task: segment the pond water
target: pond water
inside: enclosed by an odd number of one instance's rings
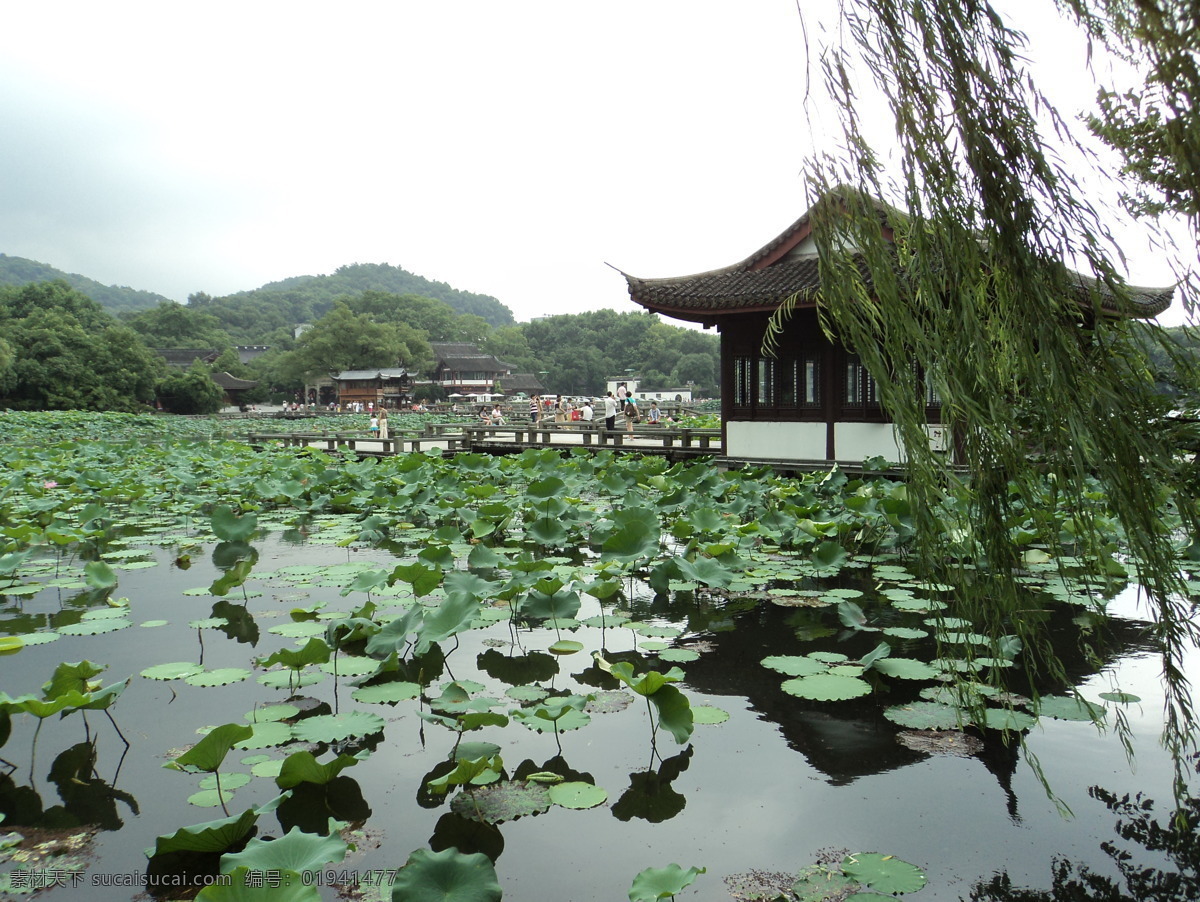
[[[543,627],[514,630],[503,608],[486,624],[441,643],[446,661],[427,694],[456,679],[506,714],[520,705],[507,691],[529,683],[612,699],[615,685],[588,657],[593,650],[665,673],[674,663],[657,658],[663,649],[683,649],[681,690],[693,707],[727,712],[724,722],[698,724],[685,745],[653,726],[644,699],[591,712],[589,724],[555,736],[511,723],[466,734],[464,740],[496,743],[508,775],[550,771],[604,788],[608,800],[584,811],[556,806],[490,827],[460,816],[455,786],[443,797],[426,791],[425,782],[448,771],[455,735],[418,717],[418,700],[376,705],[354,700],[354,679],[307,667],[322,679],[298,689],[294,703],[309,713],[369,711],[385,719],[383,730],[338,746],[371,752],[322,792],[302,792],[258,820],[258,836],[278,836],[296,824],[320,832],[330,815],[350,822],[358,849],[313,877],[325,899],[379,899],[369,874],[401,867],[414,849],[455,847],[492,856],[507,900],[624,900],[638,871],[671,863],[707,868],[678,898],[711,901],[755,897],[751,888],[846,852],[882,852],[920,866],[929,878],[915,899],[1097,898],[1097,887],[1132,892],[1121,868],[1185,880],[1146,899],[1194,899],[1199,859],[1193,846],[1172,856],[1144,837],[1153,821],[1166,827],[1171,798],[1171,763],[1159,745],[1163,699],[1159,663],[1134,588],[1111,600],[1103,660],[1088,661],[1063,640],[1068,672],[1086,699],[1118,688],[1141,701],[1108,705],[1110,728],[1043,717],[1026,735],[1025,748],[990,729],[974,755],[917,752],[896,741],[902,729],[883,715],[884,708],[917,699],[918,686],[892,679],[865,698],[838,702],[809,701],[783,691],[785,676],[761,664],[764,658],[824,651],[858,660],[875,646],[878,635],[844,628],[835,607],[806,607],[761,593],[729,598],[697,590],[657,596],[642,584],[627,583],[624,597],[603,607],[585,594],[577,624],[560,632],[584,646],[579,654],[550,655],[560,631]],[[0,634],[57,631],[59,638],[0,658],[0,684],[8,694],[39,693],[59,663],[87,660],[106,665],[102,683],[133,677],[111,712],[130,748],[100,712],[63,718],[48,717],[35,737],[36,719],[18,715],[1,753],[13,768],[0,781],[1,828],[60,842],[89,824],[91,837],[65,857],[1,863],[0,873],[59,870],[65,885],[41,890],[36,898],[60,899],[86,891],[88,900],[146,899],[147,847],[181,827],[222,818],[222,808],[189,804],[202,777],[163,767],[212,725],[244,721],[249,711],[289,700],[292,692],[263,685],[256,661],[299,642],[289,612],[298,607],[345,612],[364,604],[365,592],[342,593],[357,571],[396,564],[385,553],[289,540],[278,532],[255,542],[259,555],[244,604],[240,588],[217,600],[206,589],[220,574],[207,547],[194,550],[187,570],[173,563],[179,550],[133,540],[127,569],[116,568],[130,626],[97,635],[70,635],[71,626],[113,608],[102,595],[70,584],[1,599]],[[328,744],[293,741],[283,746],[231,751],[220,773],[247,775],[226,804],[234,815],[280,793],[263,764],[307,747],[329,760]],[[141,677],[143,669],[170,662],[252,671],[225,686]],[[1127,724],[1137,761],[1132,768],[1112,724],[1119,713]],[[838,586],[864,586],[857,603],[872,617],[871,580],[840,580]],[[1083,615],[1073,608],[1061,613],[1063,636],[1076,635]],[[917,629],[928,614],[913,610],[888,622]],[[1150,812],[1120,807],[1126,794],[1154,800]],[[1072,895],[1067,886],[1086,870],[1094,883]],[[372,599],[403,614],[402,598],[375,594]],[[616,609],[630,625],[607,626]],[[84,739],[96,738],[94,768]],[[1046,892],[1045,896],[1015,895],[1017,888]],[[159,887],[158,899],[185,895]]]

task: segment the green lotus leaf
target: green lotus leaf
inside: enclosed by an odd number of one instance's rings
[[[197,807],[219,807],[229,802],[233,796],[233,790],[222,785],[220,792],[215,788],[201,790],[187,797],[187,803]]]
[[[132,622],[124,618],[110,619],[84,620],[78,623],[64,625],[57,628],[58,632],[63,635],[79,636],[94,635],[117,631],[131,626]]]
[[[303,621],[279,624],[268,628],[267,632],[289,638],[303,638],[323,635],[326,631],[326,625],[318,621]]]
[[[144,852],[148,858],[173,852],[188,851],[215,853],[224,852],[247,837],[261,815],[275,810],[292,793],[286,792],[259,807],[247,809],[239,815],[180,828],[172,834],[158,836],[154,847],[148,849]]]
[[[245,720],[252,723],[261,723],[286,720],[296,717],[301,711],[296,705],[284,704],[265,705],[258,707],[244,715]]]
[[[789,676],[809,676],[824,672],[828,669],[828,665],[810,656],[770,656],[761,660],[763,666]]]
[[[540,706],[538,708],[517,710],[512,712],[513,719],[530,729],[539,732],[569,731],[579,729],[591,723],[591,717],[584,711],[572,709],[564,709],[557,719],[539,715],[539,710],[544,713],[545,709]]]
[[[198,672],[184,677],[184,681],[191,685],[199,687],[212,687],[226,685],[246,680],[251,675],[251,671],[241,668],[230,667]]]
[[[295,740],[294,730],[291,724],[275,721],[251,722],[252,735],[245,739],[236,742],[234,747],[244,750],[270,748],[286,744]]]
[[[812,865],[800,871],[792,888],[792,893],[799,902],[844,902],[848,892],[858,887],[858,883],[844,874],[820,865]]]
[[[671,663],[687,663],[699,659],[700,654],[694,650],[682,648],[669,648],[660,652],[658,656],[659,660]]]
[[[334,832],[326,837],[304,832],[297,826],[281,837],[272,840],[252,839],[241,852],[223,854],[220,863],[221,873],[228,873],[239,867],[262,871],[280,870],[301,873],[321,870],[325,865],[342,861],[351,847]],[[335,820],[330,827],[338,825]]]
[[[421,687],[417,683],[405,681],[392,681],[359,688],[352,693],[352,698],[357,701],[368,704],[393,703],[414,699],[420,695]]]
[[[564,808],[580,810],[592,808],[604,803],[608,798],[608,794],[603,788],[584,782],[571,781],[559,783],[550,786],[548,790],[550,801],[554,804]]]
[[[258,682],[270,688],[285,690],[296,689],[318,683],[325,679],[327,675],[322,672],[299,672],[292,670],[282,670],[264,674],[258,677]]]
[[[204,789],[216,789],[219,783],[222,790],[228,793],[249,783],[252,779],[250,774],[235,772],[225,774],[209,773],[199,781],[199,788]]]
[[[1141,697],[1134,694],[1128,693],[1121,691],[1099,693],[1099,697],[1105,700],[1120,704],[1126,704],[1141,702]]]
[[[813,651],[808,656],[815,660],[830,664],[838,664],[843,663],[849,660],[848,656],[842,653],[823,651]]]
[[[303,741],[328,743],[355,737],[365,737],[382,731],[386,724],[383,718],[371,713],[362,711],[353,711],[330,715],[319,715],[301,720],[293,728],[296,739]]]
[[[494,866],[489,858],[481,853],[463,854],[454,847],[438,852],[421,849],[414,851],[398,874],[393,885],[392,898],[395,902],[498,902],[503,896]]]
[[[888,627],[883,629],[884,635],[904,640],[915,640],[924,638],[929,635],[928,631],[916,628],[902,627]]]
[[[885,675],[901,679],[916,680],[926,680],[936,678],[940,672],[921,661],[908,658],[888,657],[874,662],[874,669]]]
[[[362,676],[375,673],[379,666],[379,661],[371,657],[356,655],[339,654],[332,657],[330,661],[319,664],[320,669],[328,673],[343,676]]]
[[[294,753],[285,759],[275,782],[282,789],[287,789],[302,783],[310,783],[318,785],[328,784],[345,769],[355,765],[365,758],[367,754],[353,755],[339,754],[334,760],[323,764],[318,762],[312,753],[306,750]]]
[[[548,690],[541,686],[531,685],[512,686],[504,693],[509,697],[520,702],[538,702],[545,698],[548,694]]]
[[[870,694],[871,688],[869,683],[856,677],[827,674],[818,674],[785,681],[782,685],[783,691],[796,696],[821,701],[829,701],[846,700]]]
[[[117,579],[115,571],[107,564],[101,561],[91,561],[84,566],[86,584],[93,589],[111,589],[117,585]]]
[[[1036,718],[1024,712],[1000,708],[987,708],[984,725],[988,728],[1009,732],[1022,732],[1033,727],[1036,722]]]
[[[516,819],[523,816],[536,815],[547,811],[551,804],[547,787],[523,780],[510,780],[497,782],[462,792],[452,798],[450,806],[451,811],[459,816],[493,825]]]
[[[26,645],[20,636],[7,636],[5,637],[0,637],[0,654],[6,654],[18,651]]]
[[[180,770],[194,770],[212,772],[218,770],[224,759],[235,743],[249,738],[253,733],[253,728],[248,725],[229,723],[214,728],[190,749],[163,766]]]
[[[900,726],[920,730],[956,730],[971,722],[969,714],[961,708],[939,702],[925,701],[916,701],[909,704],[889,707],[884,710],[884,717]]]
[[[683,577],[696,583],[714,588],[727,588],[733,580],[734,575],[732,571],[711,557],[699,557],[693,561],[680,557],[675,559],[679,570]]]
[[[694,882],[697,876],[706,872],[705,868],[690,867],[685,871],[678,865],[673,863],[663,868],[648,868],[640,872],[635,878],[628,895],[631,902],[654,902],[661,899],[672,898]]]
[[[480,786],[493,783],[502,778],[503,763],[498,754],[474,758],[457,757],[454,769],[440,777],[427,781],[426,786],[428,791],[440,794],[447,792],[451,786],[462,785]]]
[[[891,856],[874,853],[859,853],[845,857],[841,865],[843,873],[855,881],[881,893],[894,894],[904,894],[917,892],[925,886],[927,878],[923,870],[914,865]]]
[[[313,637],[303,647],[296,649],[281,649],[264,659],[260,659],[256,662],[260,667],[268,668],[277,664],[282,664],[286,667],[294,669],[301,669],[309,665],[323,663],[329,660],[331,652],[330,646],[322,639]]]
[[[728,721],[730,716],[728,712],[713,706],[701,705],[703,706],[692,706],[691,710],[694,724],[702,725],[715,725]]]
[[[574,654],[582,651],[585,647],[582,643],[575,640],[563,639],[559,639],[546,649],[553,654],[558,655],[565,655]]]
[[[648,697],[657,710],[659,717],[659,725],[667,730],[680,745],[686,743],[694,731],[694,720],[688,698],[673,685],[664,685]]]
[[[1041,716],[1070,721],[1101,721],[1105,718],[1106,712],[1104,706],[1095,704],[1079,698],[1049,695],[1038,698],[1036,706],[1036,713]]]
[[[229,873],[229,883],[215,883],[205,886],[195,897],[196,902],[320,902],[321,896],[316,886],[306,885],[305,875],[294,871],[276,868],[271,871],[271,880],[265,879],[263,871],[239,866]],[[279,885],[274,884],[277,876]]]
[[[241,515],[235,514],[229,505],[220,505],[214,509],[211,518],[211,524],[213,532],[220,540],[227,542],[244,542],[252,536],[258,525],[256,516],[252,511]]]

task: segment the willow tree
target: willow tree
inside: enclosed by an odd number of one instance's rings
[[[1019,513],[1045,507],[1050,496],[1076,512],[1077,542],[1098,552],[1106,539],[1087,494],[1102,484],[1158,629],[1167,694],[1164,741],[1176,758],[1176,795],[1184,793],[1186,754],[1196,747],[1197,716],[1181,660],[1197,636],[1179,559],[1198,531],[1195,476],[1162,423],[1163,410],[1141,343],[1163,338],[1160,328],[1119,316],[1131,303],[1106,215],[1060,152],[1064,146],[1088,150],[1041,94],[1022,57],[1024,40],[986,0],[842,0],[840,41],[821,48],[818,66],[842,116],[844,148],[809,164],[806,173],[816,195],[843,198],[813,215],[823,285],[818,303],[824,329],[860,353],[909,453],[909,490],[918,524],[918,554],[928,576],[959,587],[960,604],[994,639],[1016,632],[1025,643],[1027,667],[1061,675],[1061,666],[1015,578],[1023,551],[1011,528]],[[1059,0],[1091,35],[1154,67],[1166,81],[1191,58],[1173,39],[1180,17],[1152,11],[1195,6],[1166,0]],[[1137,150],[1153,174],[1199,159],[1195,117],[1156,143],[1130,139],[1129,176],[1137,176]],[[957,437],[965,476],[929,448],[920,379],[929,379],[942,399],[943,421]],[[1138,103],[1156,102],[1165,117],[1185,115],[1178,91],[1166,91],[1177,107],[1163,106],[1162,96],[1109,100],[1095,121],[1096,130],[1118,145]],[[872,147],[860,104],[868,87],[882,94],[896,127],[887,155]],[[1170,182],[1177,210],[1196,212],[1197,183],[1189,170]],[[951,496],[965,499],[964,528],[950,533],[938,514]],[[793,298],[775,315],[775,338],[797,301]],[[879,204],[879,198],[905,210],[903,216]]]

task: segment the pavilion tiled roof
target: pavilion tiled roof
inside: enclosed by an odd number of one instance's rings
[[[476,345],[466,342],[431,342],[430,346],[437,359],[436,366],[455,371],[506,373],[512,368],[492,355],[485,354]]]
[[[228,390],[247,390],[254,387],[259,383],[255,380],[247,380],[236,377],[226,372],[218,372],[211,375],[212,380],[223,389]]]
[[[712,324],[733,313],[772,312],[786,299],[797,294],[799,306],[816,306],[820,289],[819,254],[798,252],[799,246],[812,235],[814,212],[839,200],[846,189],[837,189],[822,198],[784,232],[737,264],[700,273],[670,278],[642,279],[623,272],[632,300],[649,309],[676,318]],[[1147,318],[1160,314],[1170,306],[1175,286],[1160,288],[1126,286],[1126,299],[1093,278],[1068,271],[1068,280],[1082,307],[1090,307],[1096,297],[1103,312],[1114,315]],[[878,201],[873,201],[882,228],[890,232],[891,223],[907,214]],[[860,256],[857,261],[860,273],[867,277],[866,264]]]

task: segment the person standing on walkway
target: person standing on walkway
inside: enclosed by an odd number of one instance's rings
[[[627,432],[632,432],[634,423],[639,421],[640,418],[635,398],[631,396],[626,399],[624,411]]]
[[[389,426],[387,408],[381,407],[378,418],[378,423],[379,437],[382,439],[387,439],[390,437],[389,432]]]
[[[605,428],[610,431],[615,430],[615,425],[617,410],[617,404],[612,391],[609,391],[604,399],[604,406]]]
[[[538,425],[541,417],[541,406],[539,396],[533,395],[530,400],[529,411],[530,420],[532,425]]]

